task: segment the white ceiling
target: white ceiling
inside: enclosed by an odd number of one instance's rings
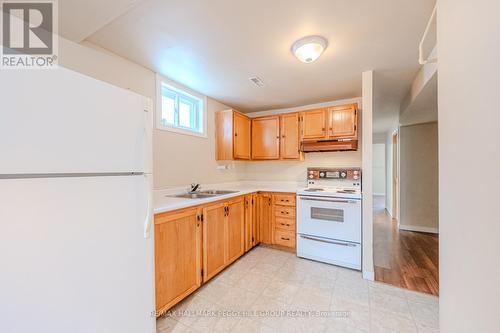
[[[374,129],[379,132],[389,129],[397,118],[400,102],[406,93],[419,67],[417,60],[418,43],[436,0],[358,0],[354,1],[336,0],[264,0],[242,1],[227,0],[195,1],[150,0],[138,1],[133,8],[129,0],[66,0],[60,2],[61,31],[65,36],[78,41],[90,32],[89,41],[147,67],[226,104],[246,112],[274,109],[361,96],[361,71],[375,69],[377,90]],[[321,58],[313,64],[301,64],[290,52],[291,44],[302,36],[320,34],[329,40],[329,46]],[[247,78],[257,75],[264,81],[265,87],[255,87]]]
[[[145,0],[63,0],[58,1],[59,19],[59,31],[62,36],[73,41],[80,42],[132,8]]]

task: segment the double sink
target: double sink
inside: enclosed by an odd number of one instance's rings
[[[201,199],[214,197],[224,195],[236,193],[239,191],[223,190],[204,190],[202,191],[191,192],[175,195],[167,195],[170,197],[180,198],[195,199]]]

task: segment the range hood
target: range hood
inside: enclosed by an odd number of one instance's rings
[[[335,140],[331,140],[327,141],[321,141],[301,142],[301,150],[304,152],[318,152],[339,151],[356,151],[358,148],[358,141],[356,140],[341,141]]]

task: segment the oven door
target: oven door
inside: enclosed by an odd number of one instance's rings
[[[361,243],[361,200],[357,199],[310,196],[298,196],[297,211],[297,231],[299,234],[310,235],[332,239],[342,240],[357,243]]]

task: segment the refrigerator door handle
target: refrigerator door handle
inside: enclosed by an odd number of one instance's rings
[[[151,180],[150,180],[152,176],[148,174],[144,174],[146,181],[148,191],[147,196],[147,210],[145,219],[144,224],[144,238],[148,239],[149,237],[150,239],[150,232],[152,220],[151,211],[152,213],[152,204],[153,200],[152,195],[152,187]]]

